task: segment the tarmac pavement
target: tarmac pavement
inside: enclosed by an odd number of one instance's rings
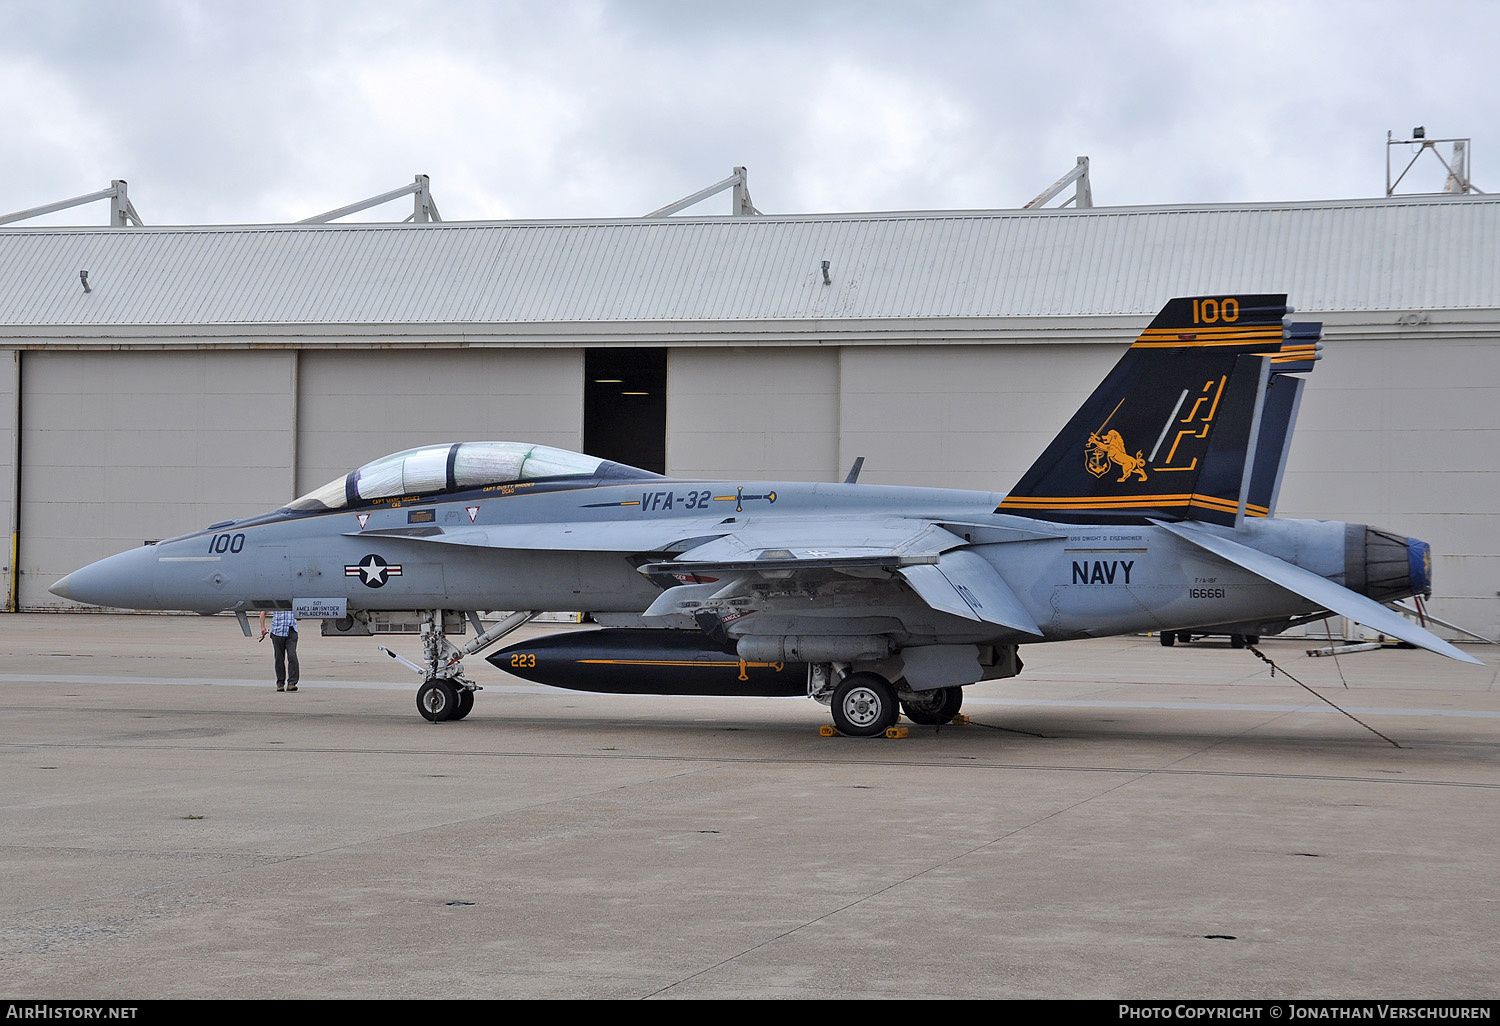
[[[302,691],[274,693],[270,646],[244,638],[232,618],[76,614],[0,615],[0,997],[19,999],[306,998],[725,998],[1494,999],[1499,997],[1500,651],[1466,649],[1491,665],[1474,668],[1408,649],[1309,660],[1306,641],[1268,640],[1261,648],[1282,667],[1387,737],[1386,741],[1246,653],[1209,640],[1168,649],[1140,637],[1024,647],[1021,677],[968,688],[969,726],[913,727],[905,740],[822,738],[828,710],[805,699],[701,699],[574,694],[519,682],[474,659],[469,672],[484,687],[468,720],[431,725],[415,712],[416,676],[375,649],[382,642],[413,656],[417,639],[301,638]]]

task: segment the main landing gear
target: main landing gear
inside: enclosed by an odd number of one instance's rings
[[[914,723],[924,725],[943,725],[952,721],[962,706],[963,692],[961,687],[955,686],[916,692],[901,689],[873,671],[847,674],[834,688],[829,698],[830,710],[836,729],[845,736],[870,737],[883,735],[903,713]]]
[[[963,688],[956,686],[903,694],[901,702],[902,712],[914,723],[925,725],[946,725],[959,713],[963,700]]]
[[[883,677],[869,672],[848,674],[834,689],[831,698],[830,709],[835,726],[840,733],[850,736],[865,737],[879,736],[896,723],[899,714],[898,701],[894,687]]]

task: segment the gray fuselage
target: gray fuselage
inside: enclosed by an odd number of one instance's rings
[[[1214,625],[1275,623],[1314,611],[1311,602],[1151,525],[1064,525],[992,512],[1003,496],[989,492],[796,482],[744,484],[666,478],[550,490],[498,489],[492,494],[407,499],[327,512],[279,513],[233,521],[100,560],[57,583],[57,593],[80,601],[125,608],[210,611],[276,608],[301,598],[344,599],[349,610],[531,609],[639,616],[662,591],[636,567],[651,558],[669,558],[707,539],[752,536],[761,528],[788,529],[857,546],[862,532],[904,521],[942,525],[995,570],[1041,630],[1041,638],[932,609],[884,573],[778,585],[773,575],[753,588],[757,618],[730,633],[888,634],[900,645],[1045,641]],[[1241,529],[1215,531],[1341,584],[1345,573],[1345,524],[1315,521],[1251,520]]]

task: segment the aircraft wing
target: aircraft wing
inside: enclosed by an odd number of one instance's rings
[[[1479,661],[1379,603],[1318,575],[1276,557],[1225,538],[1187,522],[1177,523],[1153,520],[1154,524],[1189,542],[1253,573],[1326,609],[1344,616],[1374,630],[1459,661],[1482,665]]]
[[[644,564],[640,570],[668,587],[645,613],[648,617],[679,612],[684,601],[699,601],[725,591],[747,577],[822,579],[838,575],[883,581],[902,579],[932,610],[1040,637],[1041,629],[994,567],[966,547],[971,543],[955,531],[972,535],[977,527],[901,518],[823,518],[792,520],[778,518],[725,525],[721,517],[637,521],[540,523],[504,525],[423,526],[350,532],[350,536],[399,538],[423,543],[489,549],[643,553],[678,553],[677,558]],[[1025,530],[987,531],[984,542],[1022,541],[1047,535]]]
[[[866,520],[846,518],[818,517],[802,519],[777,518],[745,523],[732,533],[720,530],[722,536],[685,551],[670,564],[671,569],[642,571],[680,573],[685,567],[693,570],[790,569],[818,569],[820,564],[874,559],[893,566],[905,562],[933,562],[942,552],[965,545],[965,540],[928,521],[886,517]],[[773,561],[788,562],[787,567],[770,567]]]
[[[639,568],[645,575],[672,577],[684,583],[667,590],[647,612],[648,617],[678,611],[683,601],[697,602],[730,592],[743,578],[757,576],[769,579],[822,579],[834,574],[885,581],[899,575],[932,610],[1040,636],[1040,628],[993,566],[966,547],[968,542],[943,527],[927,521],[889,519],[864,522],[846,520],[770,521],[689,549],[675,560],[650,563]]]

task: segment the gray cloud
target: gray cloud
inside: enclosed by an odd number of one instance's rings
[[[1491,106],[1500,6],[1482,2],[1036,3],[775,3],[751,5],[654,2],[158,2],[9,3],[0,8],[0,116],[11,139],[0,155],[0,208],[12,210],[98,189],[123,176],[148,223],[291,221],[399,185],[427,172],[446,218],[635,216],[749,165],[755,202],[765,212],[1019,206],[1087,153],[1098,204],[1265,201],[1378,195],[1384,186],[1384,131],[1426,124],[1432,134],[1474,136],[1476,181],[1487,184],[1483,155],[1500,134]],[[84,209],[52,220],[99,223],[104,215]],[[700,210],[727,212],[722,195]]]

